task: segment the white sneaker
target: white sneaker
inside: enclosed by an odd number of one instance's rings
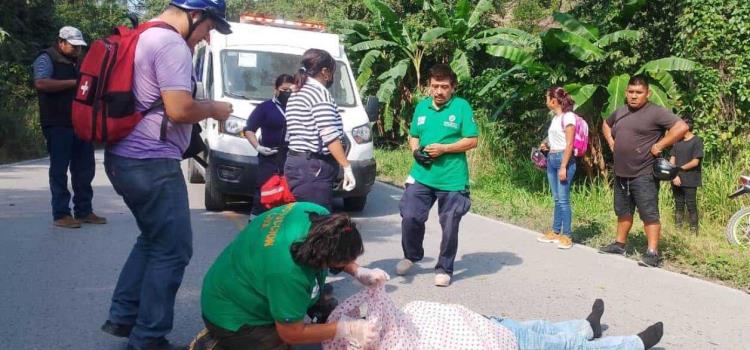
[[[437,286],[442,287],[446,287],[450,285],[451,276],[447,274],[443,273],[437,273],[435,276],[434,280],[434,284]]]
[[[406,274],[411,268],[413,266],[413,262],[407,259],[402,259],[397,263],[396,268],[396,272],[397,274],[402,276]]]

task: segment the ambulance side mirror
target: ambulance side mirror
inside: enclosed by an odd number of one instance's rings
[[[380,102],[376,96],[368,96],[367,101],[365,108],[366,113],[370,122],[376,122],[378,118],[379,114],[380,106]]]

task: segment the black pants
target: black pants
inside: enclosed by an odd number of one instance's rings
[[[258,155],[259,161],[257,176],[256,187],[254,194],[252,214],[258,215],[268,210],[260,204],[260,189],[270,177],[276,174],[284,174],[284,166],[287,156],[287,151],[285,147],[279,149],[279,152],[270,156]]]
[[[290,150],[285,165],[284,172],[291,190],[297,201],[311,202],[322,206],[330,210],[332,209],[333,190],[333,186],[338,174],[340,167],[332,156],[323,156],[304,154],[298,154]]]
[[[683,226],[685,210],[687,208],[688,217],[690,228],[694,230],[698,228],[697,192],[697,187],[682,187],[672,186],[672,189],[675,202],[675,223],[680,226]]]
[[[471,204],[468,191],[442,191],[424,185],[418,182],[407,185],[399,205],[402,219],[402,247],[405,258],[415,262],[421,260],[424,256],[423,242],[425,233],[425,223],[428,218],[430,209],[437,200],[439,219],[442,229],[442,236],[439,256],[435,267],[436,271],[452,275],[454,262],[457,253],[459,224],[463,216],[469,211]]]
[[[274,325],[260,326],[252,326],[244,325],[235,332],[227,330],[213,324],[204,317],[204,322],[211,337],[218,342],[217,345],[222,350],[287,350],[291,347],[282,341]]]

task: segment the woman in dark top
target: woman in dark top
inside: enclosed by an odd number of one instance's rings
[[[294,86],[294,79],[291,75],[283,74],[278,76],[275,82],[274,97],[256,106],[248,118],[244,133],[245,137],[258,152],[259,163],[257,175],[257,187],[254,192],[253,214],[257,215],[267,210],[260,203],[260,187],[275,173],[283,173],[287,150],[287,142],[285,138],[286,130],[286,121],[285,114],[286,104]],[[260,140],[257,137],[256,132],[260,129],[262,134]]]

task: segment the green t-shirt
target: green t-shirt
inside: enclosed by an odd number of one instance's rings
[[[477,126],[473,118],[473,110],[467,101],[458,97],[454,97],[436,111],[431,97],[420,102],[417,106],[411,123],[410,136],[419,139],[420,146],[427,146],[434,143],[447,144],[455,143],[463,138],[472,138],[478,136]],[[450,191],[464,190],[469,182],[468,165],[465,153],[446,153],[433,160],[431,168],[425,168],[414,160],[410,174],[416,181],[439,190]]]
[[[290,323],[301,321],[304,317],[308,308],[317,301],[327,274],[327,269],[318,270],[294,263],[289,249],[293,242],[303,240],[307,235],[311,224],[307,213],[330,214],[325,208],[312,203],[298,202],[275,208],[255,218],[225,249],[211,267],[204,278],[201,299],[202,315],[215,325],[231,331],[236,331],[243,325],[255,326],[275,324],[274,322]]]

